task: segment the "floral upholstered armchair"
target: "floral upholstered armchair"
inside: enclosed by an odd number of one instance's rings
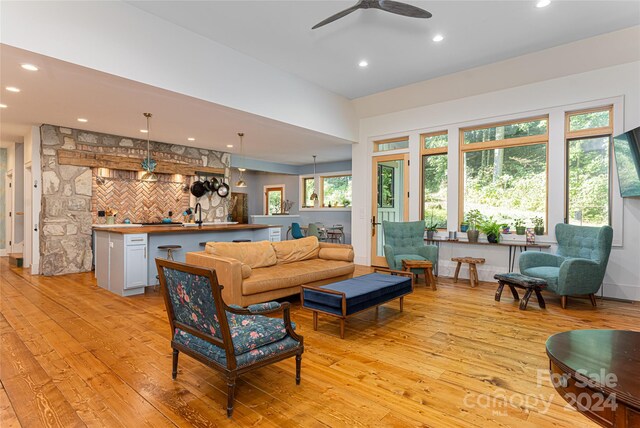
[[[208,366],[225,373],[228,389],[227,416],[232,416],[236,380],[239,375],[250,370],[294,356],[296,357],[296,384],[300,383],[301,356],[304,350],[303,337],[294,333],[295,326],[291,323],[289,303],[270,302],[252,305],[246,308],[226,305],[221,296],[222,286],[218,284],[216,275],[214,270],[161,259],[156,259],[162,293],[164,298],[172,334],[171,344],[173,351],[172,377],[176,379],[179,352],[183,352]],[[283,318],[271,318],[263,315],[282,311]]]

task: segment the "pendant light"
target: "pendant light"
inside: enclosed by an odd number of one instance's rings
[[[238,167],[238,171],[240,172],[239,176],[239,180],[236,182],[235,187],[247,187],[246,183],[243,179],[243,172],[247,169],[245,168]],[[241,132],[237,134],[240,138],[240,148],[241,160],[243,156],[243,141],[244,133]]]
[[[310,197],[310,200],[314,201],[314,206],[316,201],[319,199],[317,193],[315,192],[316,170],[316,155],[313,155],[314,165],[314,190]]]
[[[156,161],[150,158],[150,120],[153,114],[149,113],[143,113],[146,119],[147,125],[147,158],[142,161],[141,165],[146,171],[142,176],[141,180],[147,182],[157,182],[158,178],[154,171],[157,165]]]

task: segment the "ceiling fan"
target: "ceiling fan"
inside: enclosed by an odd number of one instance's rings
[[[347,15],[359,9],[367,9],[371,8],[378,9],[388,12],[405,16],[417,18],[428,18],[433,17],[431,13],[420,8],[408,4],[390,0],[359,0],[358,3],[342,11],[335,14],[313,26],[312,29],[315,29],[330,23]]]

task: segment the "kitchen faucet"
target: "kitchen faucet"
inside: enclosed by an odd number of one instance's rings
[[[194,221],[200,228],[202,225],[202,208],[200,202],[196,203],[194,211],[194,216],[197,212],[198,215],[198,219]]]

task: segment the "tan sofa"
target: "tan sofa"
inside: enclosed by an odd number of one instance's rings
[[[316,236],[295,240],[276,242],[265,241],[244,243],[208,242],[205,251],[186,253],[186,263],[215,269],[219,283],[224,286],[222,294],[226,303],[244,306],[300,293],[300,285],[322,285],[351,278],[355,269],[353,249],[351,245],[318,242]]]

